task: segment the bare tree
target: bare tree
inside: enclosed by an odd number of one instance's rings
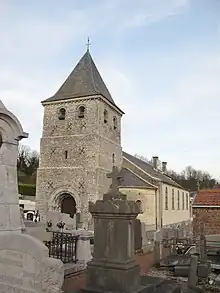
[[[39,153],[36,151],[31,150],[30,147],[23,145],[19,145],[18,157],[17,159],[18,177],[19,179],[23,178],[26,181],[31,182],[35,182],[36,180],[36,172],[39,165]]]

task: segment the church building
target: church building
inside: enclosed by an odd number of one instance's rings
[[[129,154],[122,152],[121,141],[121,119],[124,113],[116,104],[106,86],[94,62],[88,49],[63,84],[54,95],[42,102],[44,109],[43,131],[40,146],[40,163],[37,174],[36,207],[39,211],[42,221],[46,221],[48,210],[66,213],[77,218],[87,229],[92,224],[91,217],[88,211],[88,202],[100,199],[108,190],[110,182],[106,175],[111,172],[113,165],[119,167],[123,180],[120,187],[123,192],[133,199],[141,201],[143,212],[140,217],[146,224],[157,228],[170,223],[190,220],[187,209],[179,209],[180,205],[178,201],[181,192],[185,193],[183,199],[189,193],[159,170]],[[171,219],[173,214],[175,218]],[[175,188],[175,196],[173,193]]]

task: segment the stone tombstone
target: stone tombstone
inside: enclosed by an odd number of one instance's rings
[[[143,222],[141,222],[141,227],[142,241],[142,247],[144,247],[148,245],[149,243],[147,236],[146,228],[146,224]]]
[[[206,238],[204,234],[204,224],[203,221],[200,225],[200,229],[199,246],[199,253],[200,259],[201,261],[205,261],[207,258],[207,249]]]
[[[188,279],[188,287],[193,289],[194,288],[196,287],[198,280],[198,256],[194,255],[191,256],[190,265]]]
[[[163,228],[162,227],[161,232],[162,239],[168,239],[169,237],[169,228]]]
[[[142,237],[141,222],[139,219],[135,219],[135,235],[134,233],[135,239],[135,251],[141,250],[142,248]]]
[[[91,251],[91,246],[90,241],[93,237],[93,233],[87,230],[81,229],[83,230],[76,230],[79,231],[79,237],[77,245],[77,257],[80,262],[82,262],[86,263],[91,260],[92,256]]]
[[[15,233],[2,232],[0,235],[0,293],[60,293],[62,292],[61,288],[64,280],[64,274],[63,263],[59,260],[48,257],[48,250],[42,242],[28,235]]]
[[[52,226],[51,229],[54,230],[59,231],[61,230],[57,227],[57,223],[61,221],[65,223],[64,230],[72,230],[76,229],[76,217],[72,218],[67,214],[55,211],[48,211],[47,214],[47,221],[51,221],[52,222]]]
[[[24,132],[20,123],[16,117],[10,112],[6,108],[0,100],[0,231],[15,231],[21,234],[22,223],[22,219],[20,210],[19,205],[19,199],[17,179],[17,165],[18,145],[19,141],[23,138],[27,138],[28,134]]]
[[[162,254],[161,237],[161,232],[162,231],[158,230],[154,233],[154,262],[156,267],[160,266],[160,263]]]
[[[118,172],[116,167],[113,167],[111,188],[108,193],[103,196],[103,200],[97,200],[96,203],[89,202],[89,210],[94,219],[94,244],[93,259],[87,264],[86,285],[84,292],[121,292],[128,293],[137,291],[140,286],[140,269],[135,260],[134,238],[135,230],[135,219],[140,212],[140,208],[139,204],[133,201],[128,201],[126,195],[119,193],[117,177]]]

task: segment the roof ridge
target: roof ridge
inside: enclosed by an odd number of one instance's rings
[[[92,62],[92,58],[90,53],[88,49],[86,53],[88,54],[90,66],[90,72],[91,76],[92,84],[93,87],[95,92],[98,94],[99,94],[99,92],[96,87],[94,80],[94,76]]]

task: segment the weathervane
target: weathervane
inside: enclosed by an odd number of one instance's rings
[[[91,44],[90,39],[88,36],[86,47],[87,45],[87,50],[88,52]]]

